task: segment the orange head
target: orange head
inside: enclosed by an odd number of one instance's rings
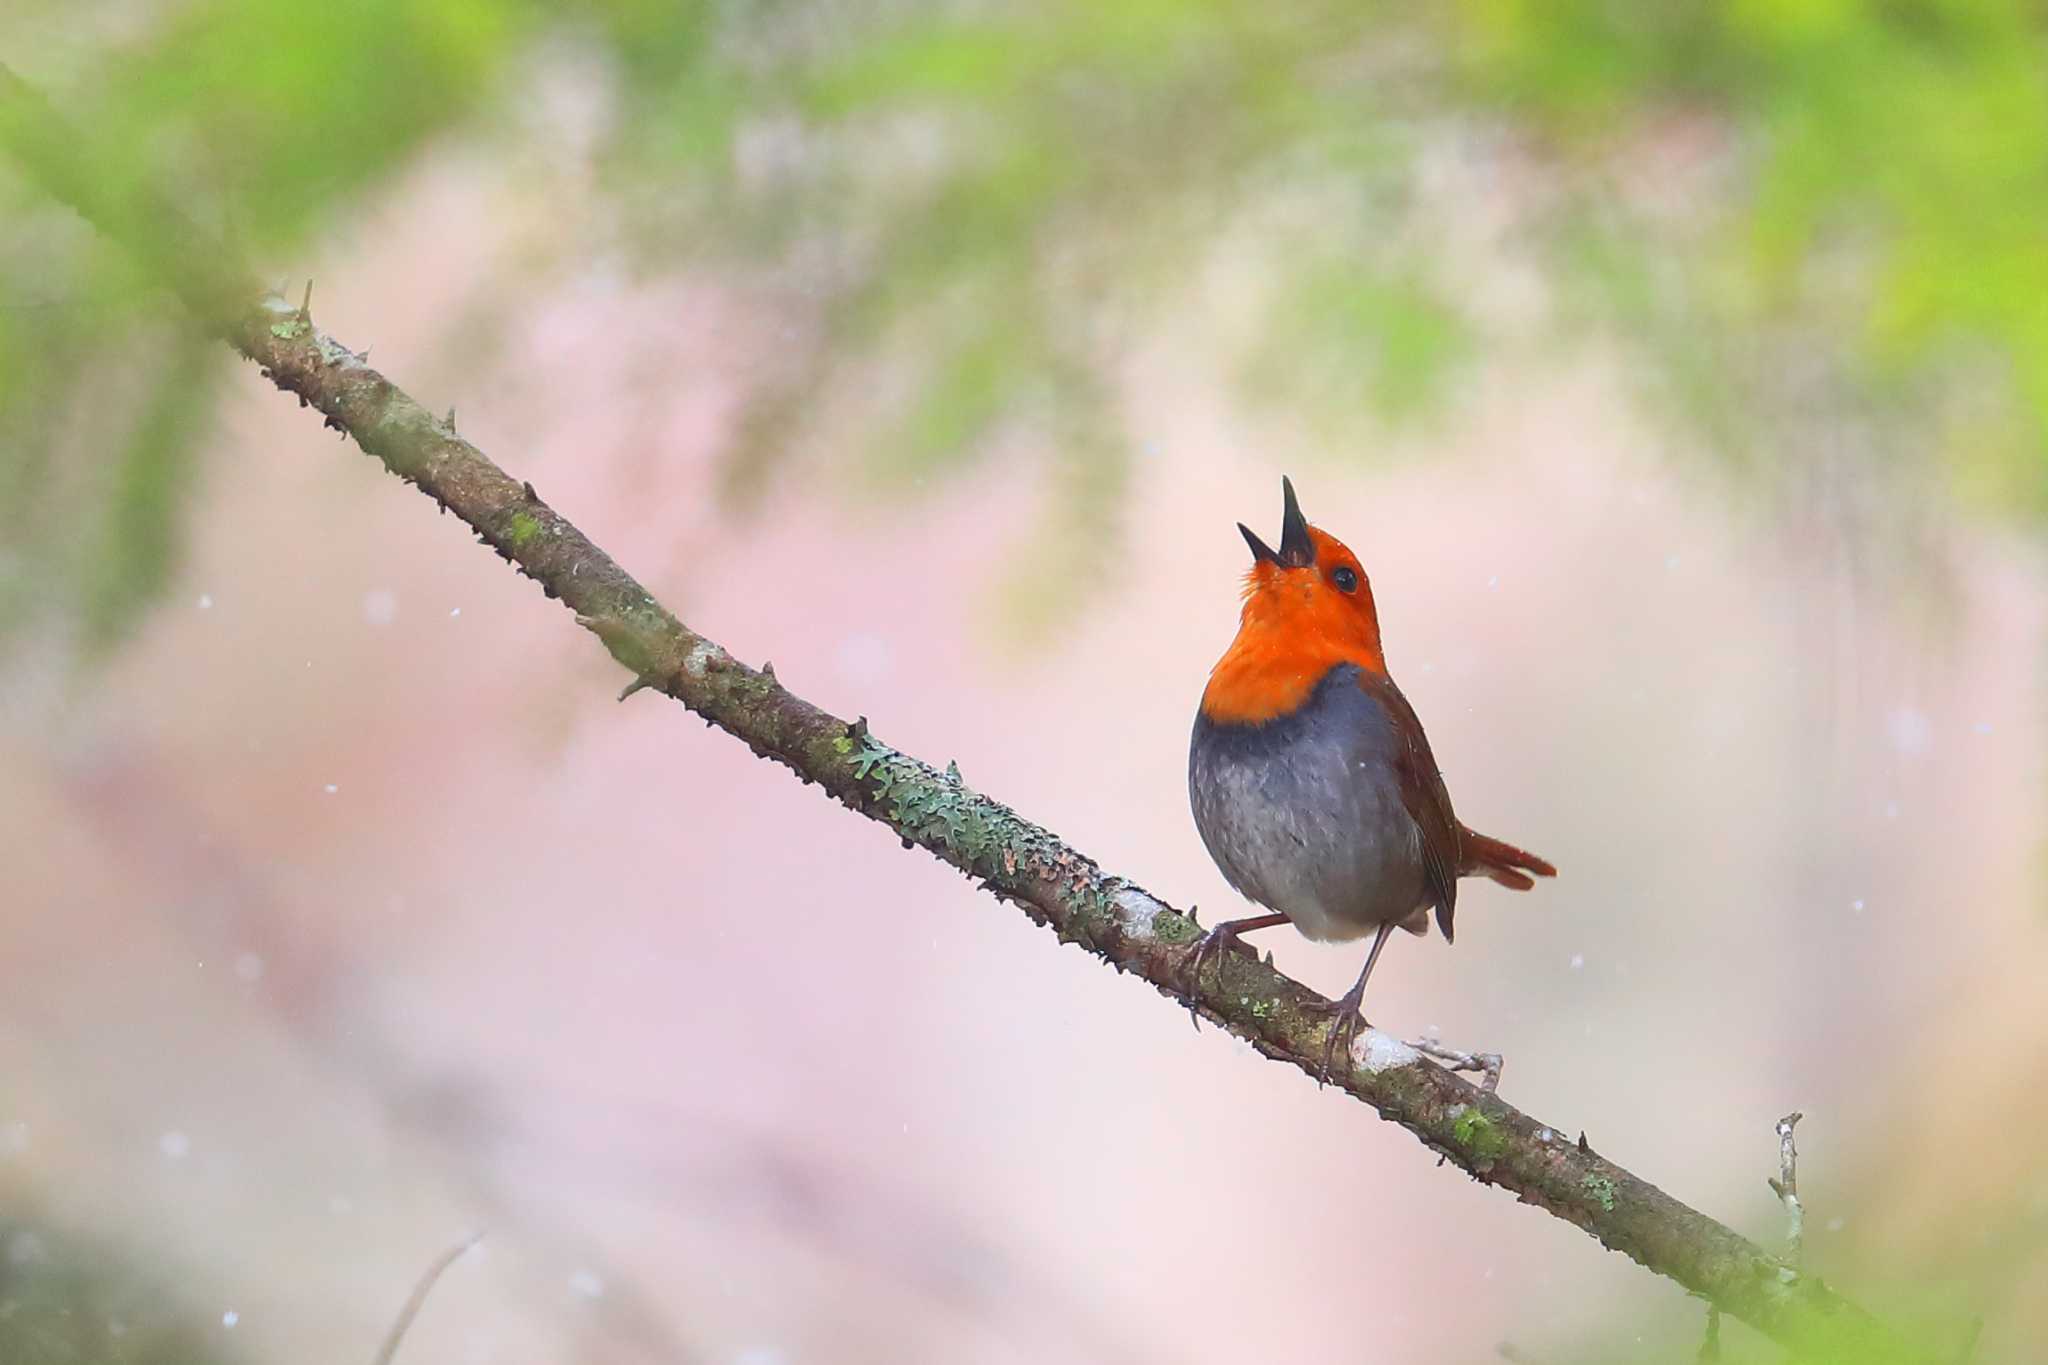
[[[1384,672],[1379,626],[1369,582],[1356,557],[1341,542],[1304,520],[1290,481],[1283,478],[1284,513],[1280,548],[1276,552],[1240,522],[1240,527],[1255,560],[1245,580],[1244,600],[1237,637],[1212,671],[1201,707],[1210,720],[1222,723],[1260,723],[1300,706],[1330,667],[1349,662],[1376,673]]]

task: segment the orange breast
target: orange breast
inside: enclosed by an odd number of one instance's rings
[[[1331,537],[1311,527],[1308,534],[1317,547],[1315,564],[1287,568],[1261,559],[1248,574],[1238,633],[1212,672],[1201,707],[1212,723],[1258,724],[1295,710],[1307,700],[1319,680],[1336,664],[1349,663],[1376,675],[1385,672],[1376,610],[1369,585],[1351,553]],[[1354,572],[1356,581],[1342,588],[1327,573]]]
[[[1258,724],[1299,709],[1329,669],[1342,663],[1354,663],[1375,673],[1384,671],[1380,657],[1334,640],[1247,628],[1243,629],[1212,672],[1201,703],[1202,712],[1213,722],[1224,724]]]

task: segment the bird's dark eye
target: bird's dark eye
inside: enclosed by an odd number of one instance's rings
[[[1358,586],[1358,578],[1356,572],[1348,566],[1339,566],[1333,570],[1331,577],[1334,585],[1340,590],[1346,593],[1355,592]]]

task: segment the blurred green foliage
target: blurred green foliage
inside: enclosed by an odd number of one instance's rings
[[[1652,338],[1690,413],[1724,425],[1722,446],[1784,459],[1803,453],[1773,435],[1782,425],[1806,439],[1814,409],[1858,426],[1857,454],[1931,465],[1949,488],[1998,513],[2038,520],[2048,505],[2048,243],[2037,229],[2048,184],[2048,52],[2040,8],[2001,0],[1748,0],[1727,6],[1471,0],[1459,9],[1460,86],[1473,101],[1551,140],[1563,161],[1643,176],[1630,162],[1662,121],[1667,143],[1684,139],[1683,119],[1710,127],[1721,165],[1705,197],[1677,214],[1649,193],[1615,192],[1611,175],[1593,175],[1571,196],[1558,239],[1628,335]]]
[[[1426,11],[1307,0],[989,1],[968,5],[489,0],[178,0],[137,11],[109,0],[22,0],[0,18],[0,52],[75,118],[102,184],[157,183],[256,262],[293,264],[439,138],[486,139],[515,128],[548,64],[572,53],[604,73],[597,203],[576,205],[566,253],[628,247],[644,270],[715,269],[790,340],[754,377],[725,465],[729,492],[746,499],[805,451],[889,488],[926,479],[989,449],[1044,451],[1045,521],[1015,599],[1044,604],[1110,553],[1142,415],[1123,411],[1124,369],[1137,342],[1186,325],[1231,346],[1249,396],[1310,419],[1332,446],[1366,449],[1374,425],[1440,414],[1464,369],[1529,335],[1490,306],[1491,283],[1452,242],[1471,221],[1496,220],[1493,249],[1533,258],[1547,286],[1536,333],[1619,338],[1697,439],[1758,478],[1812,458],[1861,460],[2019,519],[2048,513],[2048,69],[2039,10],[2004,0],[1746,0],[1733,4],[1471,0]],[[220,366],[115,254],[0,165],[0,484],[17,530],[1,557],[0,622],[49,617],[112,641],[168,577]],[[1215,302],[1203,272],[1224,257],[1252,287],[1242,316]]]
[[[0,1216],[0,1360],[10,1365],[207,1365],[225,1358],[209,1346],[193,1318],[173,1305],[165,1287],[104,1251],[22,1218]]]
[[[490,0],[357,0],[333,7],[246,0],[164,5],[141,17],[119,6],[29,0],[0,16],[0,57],[48,90],[74,122],[92,175],[117,200],[127,186],[162,186],[225,242],[260,260],[296,258],[310,238],[402,168],[432,136],[487,114],[529,33],[532,13]],[[176,563],[181,517],[198,471],[214,382],[229,362],[137,268],[0,160],[0,481],[12,531],[0,556],[0,630],[38,620],[68,624],[89,652],[114,641],[166,584]]]

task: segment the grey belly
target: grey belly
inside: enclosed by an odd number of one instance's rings
[[[1247,899],[1286,915],[1305,936],[1315,940],[1347,940],[1372,932],[1385,922],[1407,923],[1426,905],[1419,830],[1403,803],[1391,757],[1392,735],[1376,705],[1352,684],[1333,690],[1334,675],[1300,714],[1261,726],[1217,726],[1199,718],[1190,748],[1190,792],[1195,822],[1209,852],[1231,885]]]

